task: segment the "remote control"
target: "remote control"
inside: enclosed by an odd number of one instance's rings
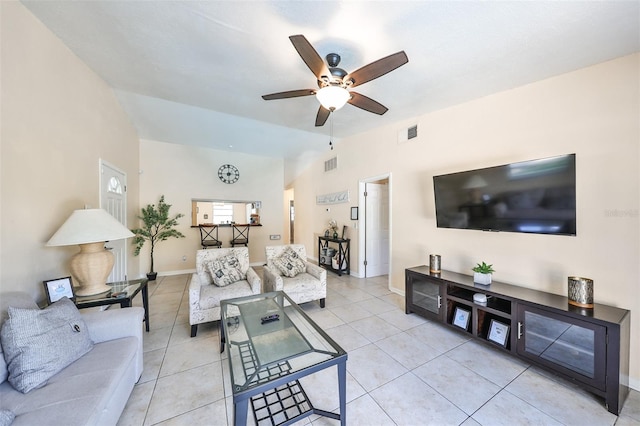
[[[264,317],[261,318],[261,323],[263,324],[279,320],[279,315],[277,314],[271,314],[273,315],[268,315]]]

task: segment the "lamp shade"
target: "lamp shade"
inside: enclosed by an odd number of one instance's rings
[[[45,245],[50,246],[57,246],[80,245],[80,252],[73,256],[69,265],[77,284],[76,296],[89,296],[103,293],[108,291],[112,288],[105,284],[114,264],[114,255],[103,246],[105,242],[133,237],[135,235],[106,211],[102,209],[75,210]]]
[[[58,230],[49,240],[46,244],[48,246],[62,246],[91,243],[110,241],[133,237],[135,235],[104,209],[87,209],[83,210],[75,210]]]
[[[487,182],[482,176],[478,175],[472,175],[465,183],[463,187],[465,189],[474,189],[483,188],[487,186],[488,184]]]
[[[320,89],[316,92],[316,97],[323,107],[331,111],[337,110],[343,107],[350,98],[350,94],[345,88],[337,86],[327,86]]]

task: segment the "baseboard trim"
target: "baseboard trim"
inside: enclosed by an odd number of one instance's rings
[[[196,272],[195,268],[191,269],[180,270],[170,271],[160,272],[159,271],[158,276],[169,276],[185,274],[191,274]]]

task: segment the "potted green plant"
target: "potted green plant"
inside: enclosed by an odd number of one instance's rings
[[[179,213],[172,217],[168,216],[171,205],[165,203],[163,194],[159,200],[157,207],[153,204],[148,205],[142,209],[142,215],[137,217],[143,222],[142,227],[130,230],[134,233],[133,243],[135,246],[134,255],[138,256],[146,241],[150,242],[150,270],[147,274],[148,280],[156,280],[157,274],[154,269],[154,252],[156,244],[169,238],[184,238],[183,234],[174,228],[178,223],[178,219],[185,215]]]
[[[492,277],[492,273],[495,271],[490,263],[489,265],[484,262],[478,264],[472,269],[474,272],[474,283],[486,285],[491,284]]]

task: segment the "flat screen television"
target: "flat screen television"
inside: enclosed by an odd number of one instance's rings
[[[563,235],[576,235],[576,181],[575,154],[565,155],[443,175],[433,176],[437,227],[463,229]]]

